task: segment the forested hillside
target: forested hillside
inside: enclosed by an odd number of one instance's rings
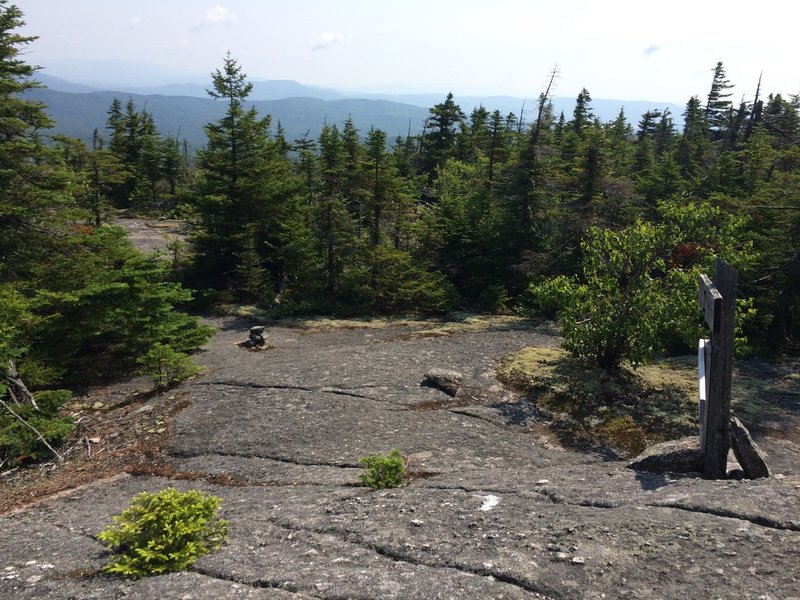
[[[46,86],[27,90],[24,97],[44,104],[53,122],[46,135],[64,135],[90,142],[93,129],[104,127],[109,106],[115,97],[126,101],[130,98],[153,115],[160,133],[169,134],[187,143],[192,152],[202,147],[206,140],[204,124],[222,117],[223,107],[211,100],[207,93],[208,84],[190,84],[147,88],[109,85],[96,89],[62,80],[40,71],[35,77]],[[304,86],[295,82],[273,81],[255,81],[247,102],[263,114],[271,114],[274,123],[280,122],[289,140],[300,138],[307,132],[316,139],[325,123],[341,123],[348,117],[365,132],[372,126],[384,130],[391,139],[398,135],[415,134],[422,130],[430,106],[440,102],[445,94],[361,94],[346,96],[332,90]],[[512,111],[526,122],[535,117],[535,108],[526,99],[507,96],[478,97],[457,95],[456,100],[465,111],[481,105],[506,115]],[[630,117],[643,113],[655,107],[671,110],[677,123],[682,123],[681,106],[665,103],[600,99],[593,102],[594,111],[602,120],[613,119],[622,106]],[[575,98],[551,97],[555,111],[571,114],[575,103]]]
[[[590,91],[583,89],[571,114],[555,113],[548,87],[521,125],[516,116],[481,106],[465,114],[450,94],[429,109],[423,128],[392,139],[380,128],[359,129],[351,118],[328,121],[318,136],[293,136],[247,100],[252,88],[236,59],[227,55],[208,86],[220,112],[205,125],[206,146],[195,154],[175,137],[161,135],[149,108],[124,97],[108,102],[105,127],[85,134],[92,144],[62,136],[46,141],[37,133],[49,125],[42,106],[21,98],[35,70],[20,58],[19,50],[33,40],[13,34],[22,17],[17,9],[2,1],[3,65],[0,225],[1,365],[14,358],[29,379],[43,385],[95,376],[131,365],[155,343],[168,343],[181,353],[197,346],[207,333],[171,307],[190,300],[181,284],[194,288],[204,304],[246,302],[272,308],[276,315],[319,312],[354,315],[407,313],[440,314],[457,307],[487,311],[560,312],[572,296],[585,298],[568,317],[591,334],[598,306],[625,307],[632,297],[644,303],[631,313],[650,323],[638,359],[657,349],[686,349],[700,320],[693,301],[696,275],[720,255],[740,270],[742,333],[758,351],[797,351],[800,332],[797,315],[800,304],[800,98],[762,90],[754,81],[752,97],[735,104],[723,64],[710,65],[708,95],[688,98],[682,115],[659,110],[602,121],[594,115]],[[176,251],[173,263],[137,255],[110,222],[117,211],[178,217],[192,224],[191,245]]]
[[[205,97],[130,94],[111,91],[81,92],[66,92],[44,88],[35,88],[25,92],[25,98],[44,104],[53,121],[52,130],[43,132],[47,135],[64,135],[90,142],[94,128],[103,129],[107,119],[107,111],[114,98],[119,98],[124,102],[131,98],[137,106],[154,115],[160,133],[167,134],[186,142],[192,153],[202,147],[206,140],[204,124],[221,117],[225,108]],[[396,135],[421,129],[427,114],[427,108],[391,101],[372,99],[337,99],[327,100],[310,97],[289,97],[276,100],[249,101],[248,106],[254,106],[260,113],[275,115],[275,123],[280,121],[289,139],[297,139],[310,130],[316,136],[325,122],[340,122],[349,117],[366,128],[373,124]]]

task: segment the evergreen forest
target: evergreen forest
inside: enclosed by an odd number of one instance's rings
[[[709,66],[709,94],[688,98],[682,116],[657,109],[604,122],[593,116],[591,92],[582,89],[571,114],[554,114],[549,94],[557,71],[525,120],[481,105],[465,112],[450,94],[430,109],[424,130],[390,140],[381,129],[358,130],[351,120],[325,124],[319,136],[288,140],[280,124],[248,105],[249,83],[243,66],[228,54],[211,76],[208,93],[227,108],[223,118],[206,126],[207,144],[193,155],[179,138],[162,135],[151,113],[123,97],[113,102],[89,145],[76,139],[40,135],[49,124],[45,108],[20,97],[35,85],[37,68],[24,62],[24,48],[35,39],[16,33],[24,18],[19,8],[0,0],[0,367],[38,390],[80,385],[132,370],[155,346],[189,354],[211,335],[191,314],[234,303],[258,305],[278,317],[302,314],[353,316],[417,314],[444,315],[453,309],[558,316],[573,350],[612,370],[623,360],[643,362],[657,352],[686,352],[696,343],[702,321],[696,303],[697,275],[713,272],[713,258],[722,257],[739,271],[739,351],[766,354],[797,353],[800,341],[800,98],[762,90],[759,81],[745,82],[753,91],[736,103],[722,62]],[[119,214],[177,217],[190,224],[190,240],[173,261],[135,251],[112,221]]]

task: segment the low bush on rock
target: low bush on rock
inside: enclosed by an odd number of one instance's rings
[[[386,455],[374,455],[363,457],[360,462],[365,471],[359,477],[360,481],[374,490],[399,487],[404,484],[406,477],[406,463],[401,450],[394,448]]]
[[[227,521],[216,516],[221,502],[220,498],[195,490],[181,492],[171,487],[157,493],[143,492],[134,498],[130,507],[113,518],[114,522],[98,535],[98,539],[107,544],[115,554],[110,563],[103,568],[107,572],[133,578],[166,573],[184,569],[200,557],[219,548],[227,536]]]

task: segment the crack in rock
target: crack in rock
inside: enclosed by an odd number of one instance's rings
[[[177,458],[190,458],[210,456],[214,456],[238,458],[265,459],[280,463],[304,467],[329,467],[343,469],[361,469],[361,464],[339,463],[306,462],[296,459],[281,458],[272,456],[253,454],[229,452],[210,452],[192,453],[179,451],[175,451],[170,454]]]
[[[396,406],[407,411],[410,407],[403,404],[380,399],[367,395],[349,391],[345,388],[334,386],[313,387],[285,384],[263,384],[255,382],[244,382],[232,380],[217,380],[215,381],[203,381],[193,384],[199,386],[217,386],[240,387],[254,389],[263,389],[286,390],[325,393],[350,397],[377,402],[386,405]],[[375,386],[357,386],[360,387],[377,387]]]
[[[487,405],[472,404],[467,406],[455,407],[446,410],[449,412],[456,415],[468,417],[479,420],[508,432],[519,433],[525,435],[526,433],[524,430],[500,423],[492,419],[471,413],[465,411],[467,407],[474,406],[485,406]]]
[[[286,390],[309,391],[321,391],[312,387],[284,384],[262,384],[255,382],[251,382],[231,380],[217,380],[215,381],[203,381],[195,383],[194,385],[201,386],[218,386],[241,387],[257,389],[273,389]]]
[[[482,486],[471,487],[466,485],[459,486],[445,485],[437,485],[434,481],[429,485],[423,487],[431,490],[454,491],[462,491],[468,493],[487,493],[513,495],[519,495],[521,490],[506,488],[501,489],[493,488],[489,488]]]
[[[748,522],[761,527],[782,531],[800,532],[800,523],[779,521],[762,515],[746,515],[729,509],[675,504],[648,503],[643,506],[649,508],[670,509],[702,514]],[[568,505],[605,510],[621,508],[630,504],[615,504],[611,501],[598,499],[592,500],[582,500],[578,502],[573,502],[558,496],[559,501],[554,503],[564,503]],[[543,493],[546,497],[550,497],[548,493]]]
[[[534,594],[541,599],[550,598],[530,582],[518,577],[487,568],[476,568],[463,565],[450,561],[445,561],[441,564],[435,564],[431,561],[423,561],[398,551],[383,547],[361,540],[358,544],[392,560],[419,566],[440,569],[452,569],[467,574],[493,578],[498,581],[514,586]]]
[[[187,566],[187,571],[195,573],[215,580],[229,582],[247,586],[256,589],[276,589],[297,595],[304,595],[309,597],[322,599],[322,597],[305,591],[301,591],[294,585],[288,582],[280,582],[263,579],[250,580],[246,580],[222,573],[213,573],[207,569],[194,565]]]
[[[335,387],[326,386],[315,390],[320,392],[353,397],[361,399],[376,400],[375,398],[366,395],[354,393],[341,388]]]
[[[453,570],[464,574],[491,577],[498,581],[517,587],[523,590],[534,594],[542,600],[549,600],[550,596],[547,596],[532,583],[515,576],[484,567],[483,568],[471,567],[451,561],[444,561],[440,563],[432,561],[425,561],[397,550],[385,547],[373,542],[366,541],[362,535],[339,527],[321,528],[313,528],[290,525],[278,522],[273,518],[266,518],[268,522],[277,527],[291,531],[298,531],[321,535],[329,535],[343,542],[359,546],[395,562],[435,569],[444,569]]]
[[[800,532],[800,523],[778,521],[765,516],[757,515],[745,515],[731,510],[719,508],[691,506],[678,504],[648,504],[645,506],[656,508],[665,508],[715,516],[743,521],[767,528],[782,531]]]

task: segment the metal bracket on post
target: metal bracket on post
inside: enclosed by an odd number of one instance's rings
[[[707,365],[710,365],[711,340],[705,339],[700,339],[698,346],[698,391],[699,395],[698,414],[700,449],[702,454],[705,455],[706,447],[706,440],[707,414],[708,406],[707,402],[708,396],[708,387],[709,381]]]

